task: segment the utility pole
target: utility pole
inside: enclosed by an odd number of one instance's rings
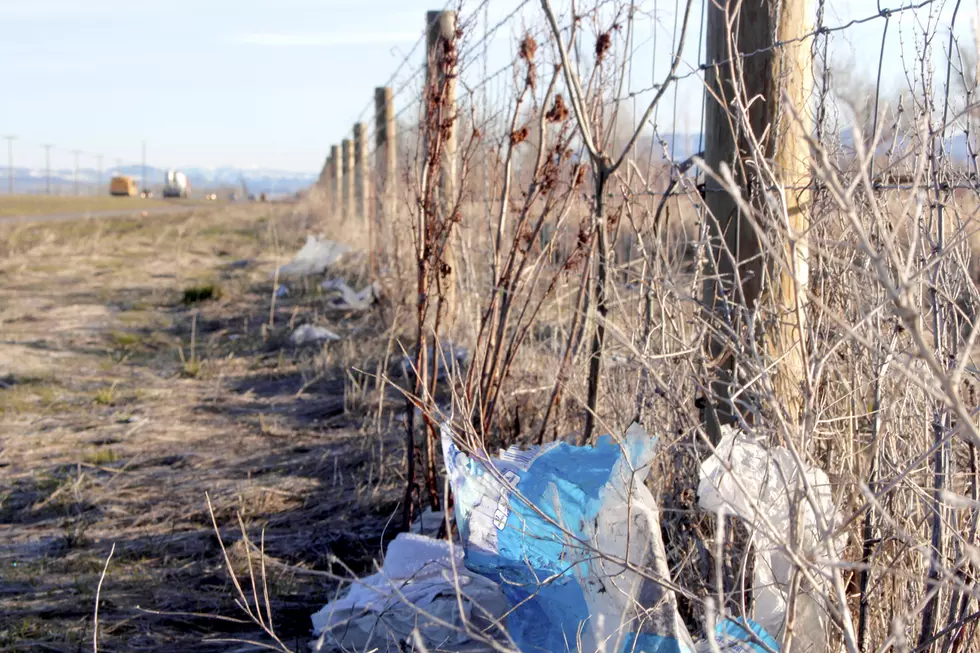
[[[16,137],[12,135],[4,136],[8,143],[8,194],[13,196],[14,190],[14,174],[13,163],[12,144]]]
[[[765,316],[767,357],[773,364],[774,410],[783,411],[790,424],[800,424],[806,391],[806,295],[808,250],[805,235],[809,226],[809,149],[810,117],[807,102],[813,86],[810,41],[804,37],[811,32],[811,8],[809,0],[722,0],[708,3],[706,57],[709,67],[706,75],[705,162],[714,171],[727,164],[752,207],[754,215],[743,214],[730,195],[710,175],[705,182],[705,204],[709,212],[712,264],[718,267],[706,276],[703,300],[717,318],[731,320],[734,333],[746,332],[739,323],[750,319],[755,308],[773,312]],[[710,438],[717,443],[721,425],[736,422],[738,413],[751,424],[755,410],[738,410],[733,392],[739,393],[738,403],[759,401],[740,388],[733,388],[739,367],[738,346],[730,347],[726,335],[708,335],[709,359],[716,362],[709,401],[705,401],[705,421]],[[749,135],[763,146],[763,159],[771,162],[772,176],[762,177],[756,166],[741,163],[754,158]],[[765,251],[753,223],[762,219],[761,228],[783,248],[783,252]],[[758,197],[761,188],[773,196]]]
[[[103,154],[97,155],[98,165],[98,185],[97,189],[96,194],[101,194],[103,187]]]
[[[141,191],[146,189],[146,141],[143,139],[142,144],[141,174],[140,187]]]
[[[76,197],[79,193],[78,184],[79,156],[81,154],[80,150],[73,150],[74,160],[73,185],[73,192]]]
[[[45,150],[46,172],[46,194],[50,195],[51,193],[50,159],[50,151],[53,145],[49,144],[42,144],[42,146]]]

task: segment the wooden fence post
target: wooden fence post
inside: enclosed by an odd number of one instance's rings
[[[423,101],[441,98],[442,106],[432,107],[442,124],[434,125],[430,119],[424,127],[425,160],[429,161],[429,147],[436,138],[441,142],[437,204],[442,219],[448,219],[454,208],[456,199],[457,181],[456,155],[457,151],[456,120],[457,114],[456,91],[456,55],[454,47],[449,47],[456,42],[456,14],[452,11],[428,11],[427,16],[427,38],[426,81]],[[443,258],[448,274],[443,275],[441,282],[440,301],[444,310],[444,325],[451,327],[457,318],[456,266],[454,246],[447,244]],[[435,137],[431,134],[437,128],[441,133]],[[446,231],[451,239],[451,227]]]
[[[375,91],[375,133],[377,182],[376,191],[376,221],[379,225],[383,221],[393,218],[395,209],[397,174],[396,125],[392,88],[388,87],[377,87]]]
[[[341,212],[342,220],[345,224],[348,223],[352,215],[354,186],[352,177],[353,169],[353,148],[351,139],[344,139],[341,146],[342,150],[341,183],[342,187]]]
[[[331,166],[329,172],[329,179],[330,215],[336,217],[338,210],[338,206],[341,200],[341,155],[340,148],[336,145],[332,145],[330,149],[330,154]]]
[[[368,220],[368,186],[367,163],[366,132],[364,124],[359,122],[353,126],[354,170],[354,214],[358,221],[357,228],[369,227]]]
[[[722,163],[729,165],[743,193],[768,223],[760,226],[768,232],[783,235],[783,252],[765,252],[750,220],[714,179],[706,178],[705,203],[716,222],[710,226],[712,260],[717,262],[717,274],[708,274],[704,289],[704,302],[722,320],[732,319],[735,333],[745,332],[738,324],[756,305],[775,309],[765,333],[769,360],[773,362],[774,410],[784,410],[792,424],[802,419],[806,350],[805,293],[808,253],[805,235],[809,225],[809,113],[807,101],[812,89],[811,42],[804,36],[812,32],[809,0],[723,0],[708,4],[706,59],[712,66],[706,75],[705,161],[716,172]],[[733,422],[732,385],[739,362],[723,336],[709,336],[708,353],[716,368],[709,401],[705,401],[705,420],[710,438],[717,442],[722,424]],[[744,165],[753,155],[741,117],[744,112],[753,136],[760,141],[780,187],[764,191],[783,195],[774,202],[759,197],[759,174],[754,165]],[[741,129],[738,136],[732,132],[733,125]],[[730,12],[741,11],[737,19]]]
[[[440,164],[440,199],[443,209],[451,206],[455,199],[456,181],[456,132],[455,117],[457,109],[456,105],[455,76],[448,71],[444,43],[454,42],[456,37],[456,16],[454,11],[428,11],[427,16],[427,51],[426,84],[427,94],[432,93],[434,89],[446,88],[446,97],[443,109],[444,115],[452,116],[453,120],[447,120],[443,136],[442,157]],[[426,148],[429,140],[429,126],[426,126]]]

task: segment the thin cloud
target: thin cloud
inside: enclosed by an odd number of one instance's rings
[[[238,36],[234,40],[239,43],[251,45],[274,47],[319,47],[382,44],[413,41],[419,38],[421,32],[375,32],[331,33],[304,33],[265,32],[263,33],[251,33]]]

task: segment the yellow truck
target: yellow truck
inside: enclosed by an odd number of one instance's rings
[[[135,181],[132,177],[120,175],[112,177],[110,184],[110,195],[115,196],[135,196],[139,194],[139,190]]]

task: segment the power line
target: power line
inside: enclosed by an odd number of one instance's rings
[[[434,23],[431,24],[427,23],[420,36],[389,78],[383,85],[387,87],[391,85],[397,77],[398,74],[408,61],[414,54],[420,45],[425,39],[429,29]],[[365,106],[358,115],[357,122],[362,122],[365,115],[373,105],[373,100],[370,100]],[[441,11],[445,11],[453,0],[447,0]],[[412,77],[414,78],[418,73],[415,72]]]

